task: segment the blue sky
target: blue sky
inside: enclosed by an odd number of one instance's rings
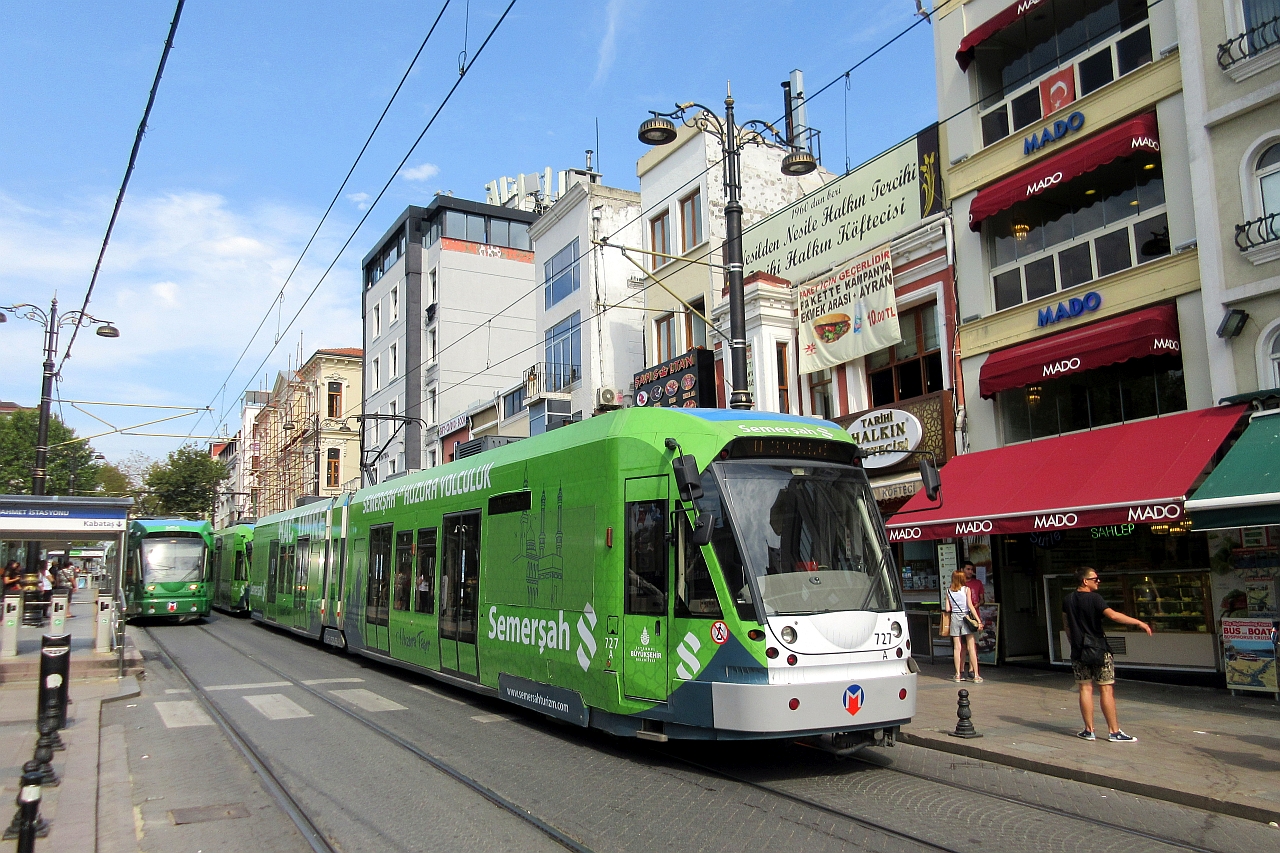
[[[214,406],[234,413],[236,394],[286,366],[299,349],[359,345],[359,260],[407,203],[426,204],[437,189],[483,201],[483,184],[499,176],[581,165],[599,124],[599,165],[610,185],[636,189],[635,160],[644,152],[634,133],[647,111],[691,99],[718,106],[731,78],[740,120],[781,116],[781,82],[798,67],[814,92],[913,21],[914,2],[677,2],[673,0],[520,0],[381,202],[273,354],[275,314],[222,395],[222,382],[285,278],[444,0],[421,3],[279,3],[189,0],[123,209],[89,311],[121,328],[117,341],[82,335],[63,373],[62,398],[161,405]],[[172,14],[173,1],[18,3],[0,3],[0,304],[47,303],[56,291],[63,310],[80,306]],[[455,0],[285,295],[281,316],[291,318],[455,79],[462,50],[473,54],[506,5],[506,0],[470,0]],[[924,23],[851,76],[846,136],[843,81],[810,102],[809,123],[822,131],[824,166],[838,172],[881,151],[936,119],[932,31]],[[34,323],[12,319],[0,328],[0,398],[32,406],[39,395],[41,331]],[[115,461],[136,450],[159,457],[178,446],[178,439],[107,436],[93,445]],[[84,436],[104,430],[86,415],[64,405],[64,417]],[[129,422],[123,411],[94,410],[119,426]],[[192,418],[158,431],[187,433]],[[135,423],[166,414],[140,410]],[[195,434],[210,434],[208,417]]]

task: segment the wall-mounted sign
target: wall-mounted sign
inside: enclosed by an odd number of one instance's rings
[[[935,123],[908,140],[744,230],[743,249],[746,274],[762,270],[796,284],[821,274],[852,256],[884,242],[927,217],[942,211],[944,202],[938,151],[938,129]]]
[[[1233,690],[1250,690],[1277,694],[1280,689],[1277,682],[1276,657],[1276,632],[1271,619],[1221,619],[1221,627],[1227,686]]]
[[[885,348],[902,340],[898,319],[889,245],[885,244],[850,260],[832,273],[805,283],[796,288],[799,316],[799,372],[806,374],[832,367]]]
[[[1074,66],[1068,66],[1041,80],[1039,85],[1042,109],[1042,115],[1046,116],[1061,109],[1076,100]]]
[[[534,253],[530,251],[462,240],[452,238],[442,237],[439,242],[442,250],[466,253],[484,257],[509,260],[532,264],[534,260]]]
[[[1103,302],[1102,296],[1097,292],[1090,292],[1081,297],[1074,297],[1063,302],[1059,302],[1056,307],[1048,306],[1039,310],[1038,315],[1038,326],[1043,327],[1063,320],[1075,318],[1081,316],[1085,313],[1098,310]]]
[[[694,349],[676,358],[635,374],[633,378],[635,406],[688,407],[716,408],[715,357],[711,351],[704,349]]]
[[[468,426],[469,422],[469,417],[464,414],[456,417],[446,422],[439,427],[438,431],[438,435],[441,439]]]
[[[1024,155],[1029,155],[1060,139],[1073,132],[1079,131],[1085,125],[1085,117],[1082,112],[1076,111],[1069,114],[1066,118],[1058,120],[1024,138]]]
[[[896,409],[883,409],[869,412],[856,420],[846,428],[860,448],[871,454],[863,460],[864,468],[882,468],[897,464],[905,459],[910,451],[914,450],[919,446],[923,433],[921,422],[911,413]]]

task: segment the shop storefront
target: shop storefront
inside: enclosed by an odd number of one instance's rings
[[[1186,516],[1185,501],[1237,425],[1245,407],[1225,406],[1083,430],[956,457],[942,469],[943,491],[938,505],[917,494],[889,521],[890,541],[922,551],[928,546],[939,553],[954,545],[961,560],[972,550],[990,563],[988,597],[993,598],[999,625],[995,639],[1001,660],[1041,660],[1062,664],[1070,657],[1061,630],[1061,596],[1075,586],[1071,573],[1082,564],[1094,567],[1104,579],[1103,592],[1112,606],[1153,624],[1153,636],[1108,624],[1107,632],[1120,667],[1212,671],[1220,668],[1210,534],[1194,530]],[[1067,393],[1063,398],[1088,410],[1096,395],[1088,389],[1082,399]],[[1130,398],[1121,386],[1119,409]],[[999,393],[998,382],[982,392]],[[1055,404],[1059,423],[1064,423],[1061,407]]]

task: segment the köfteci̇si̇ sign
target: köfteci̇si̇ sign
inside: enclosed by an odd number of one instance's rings
[[[857,256],[828,275],[805,283],[796,288],[799,316],[800,372],[806,374],[838,365],[901,341],[889,246],[886,244],[865,254]]]
[[[858,418],[846,428],[860,448],[870,454],[863,461],[864,468],[880,468],[894,465],[904,460],[910,452],[918,447],[923,434],[921,422],[911,413],[896,409],[883,409],[869,412]]]
[[[1271,619],[1223,619],[1220,623],[1221,627],[1227,686],[1233,690],[1247,690],[1280,693],[1277,680],[1276,659],[1276,634]]]

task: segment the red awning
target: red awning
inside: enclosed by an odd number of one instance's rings
[[[962,40],[955,55],[961,70],[966,71],[973,59],[976,47],[996,33],[1013,23],[1026,14],[1042,5],[1047,0],[1019,0],[982,24],[967,34]]]
[[[1146,356],[1177,353],[1181,350],[1177,312],[1175,304],[1163,304],[1075,328],[993,353],[981,367],[979,389],[982,398],[989,398],[1002,391]],[[1069,299],[1040,310],[1041,318],[1057,316],[1059,311],[1075,317],[1087,304],[1087,296]]]
[[[970,206],[969,223],[971,230],[978,231],[983,220],[1007,209],[1018,202],[1078,177],[1113,161],[1140,151],[1160,153],[1158,128],[1155,113],[1147,113],[1126,121],[1109,129],[1084,139],[1061,152],[979,191]]]
[[[953,457],[942,469],[942,505],[934,509],[923,491],[918,493],[888,521],[890,541],[913,541],[985,534],[1010,534],[1131,523],[1151,523],[1182,519],[1184,498],[1246,409],[1244,404],[1196,411]]]

